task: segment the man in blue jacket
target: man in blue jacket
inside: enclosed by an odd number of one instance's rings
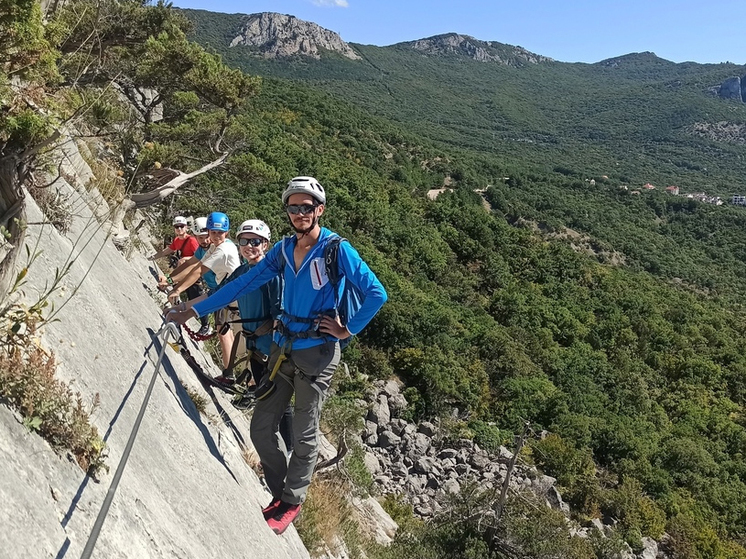
[[[273,497],[272,502],[262,510],[267,523],[277,534],[283,533],[298,514],[306,495],[318,454],[318,430],[321,408],[340,358],[339,340],[359,333],[375,315],[387,299],[386,291],[376,276],[348,242],[340,243],[337,260],[342,281],[336,284],[337,294],[325,271],[324,250],[328,242],[339,236],[318,224],[327,203],[324,189],[313,177],[295,177],[288,184],[281,198],[296,235],[275,244],[266,257],[248,272],[226,285],[210,297],[185,312],[170,312],[167,319],[182,323],[192,316],[202,316],[223,307],[247,292],[255,290],[281,273],[284,277],[283,311],[274,336],[269,365],[270,371],[279,365],[274,392],[257,402],[251,425],[251,437],[259,455],[266,481]],[[364,295],[363,304],[344,326],[338,318],[335,307],[348,280]],[[289,459],[285,445],[278,433],[279,422],[294,393],[295,397],[293,432],[294,449]]]

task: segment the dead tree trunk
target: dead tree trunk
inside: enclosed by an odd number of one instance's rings
[[[15,276],[15,265],[25,237],[25,228],[23,224],[25,217],[25,202],[21,185],[23,173],[23,164],[13,157],[0,158],[0,225],[4,228],[3,232],[4,236],[0,238],[0,302],[4,301],[7,295]]]

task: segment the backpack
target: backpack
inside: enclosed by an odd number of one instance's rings
[[[324,249],[324,259],[327,276],[334,290],[335,298],[335,308],[340,318],[342,325],[346,326],[359,310],[363,304],[365,297],[363,292],[355,285],[349,281],[345,281],[341,296],[338,296],[338,291],[337,287],[343,276],[339,273],[338,255],[340,243],[348,239],[336,236],[328,241]],[[340,340],[340,348],[343,349],[351,342],[352,337]]]
[[[335,297],[335,305],[334,309],[340,318],[342,325],[346,326],[351,318],[360,310],[365,298],[364,293],[355,285],[349,281],[345,281],[341,296],[339,296],[337,287],[344,276],[340,274],[338,260],[339,246],[341,242],[348,240],[337,235],[327,241],[323,254],[326,274],[333,289]],[[340,345],[340,349],[344,349],[352,341],[352,336],[348,338],[339,340]],[[283,243],[283,252],[285,247]]]

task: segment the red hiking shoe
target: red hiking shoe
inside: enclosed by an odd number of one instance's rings
[[[283,533],[295,519],[299,513],[301,508],[301,504],[294,505],[281,501],[275,511],[273,516],[267,520],[267,524],[275,533],[279,535]]]
[[[262,512],[265,520],[269,520],[274,514],[281,503],[281,499],[273,499],[267,506],[262,509]]]

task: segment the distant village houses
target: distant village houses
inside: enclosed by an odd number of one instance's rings
[[[673,195],[678,196],[679,194],[679,187],[677,186],[669,186],[666,188],[666,192]]]
[[[732,205],[746,206],[746,196],[744,195],[739,195],[737,194],[732,196],[731,201]]]
[[[645,183],[642,188],[647,190],[651,190],[655,189],[655,186],[650,183]]]
[[[711,196],[703,192],[693,193],[685,195],[687,198],[696,200],[703,203],[713,204],[719,206],[723,204],[723,202],[721,198],[717,196]]]

